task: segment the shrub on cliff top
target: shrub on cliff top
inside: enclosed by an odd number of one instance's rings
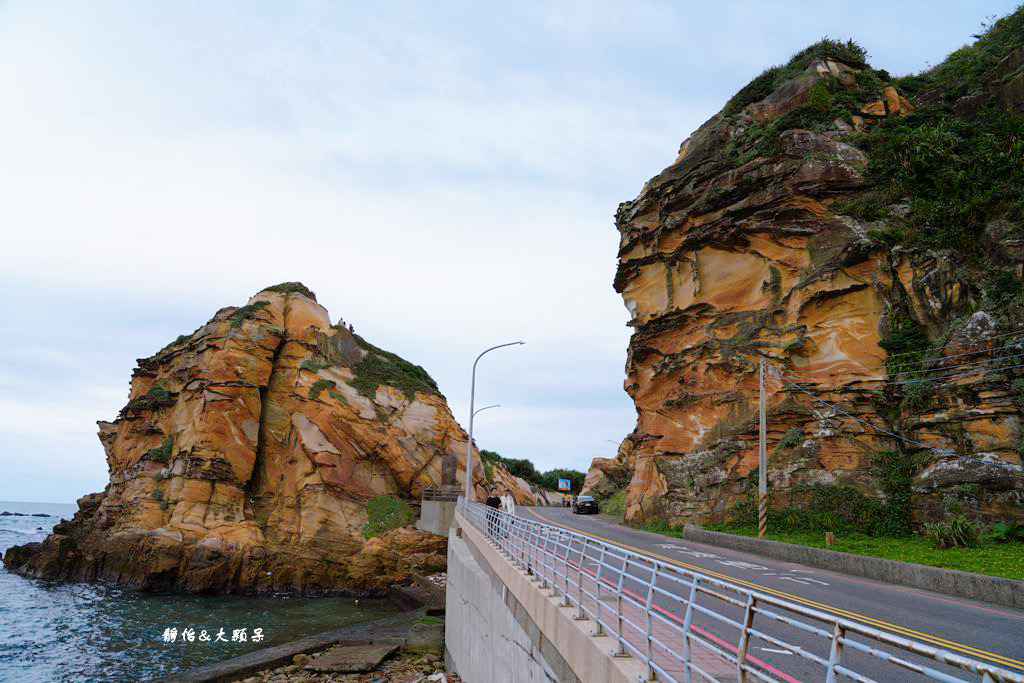
[[[1024,117],[1006,110],[1000,103],[996,91],[1002,76],[997,65],[1013,50],[1024,47],[1024,7],[987,27],[974,44],[953,52],[944,62],[924,73],[899,79],[896,86],[907,94],[921,96],[915,100],[918,110],[907,116],[882,121],[855,142],[869,155],[867,178],[887,202],[909,198],[910,210],[899,242],[906,245],[957,249],[967,256],[980,256],[984,240],[979,239],[987,221],[997,217],[1024,221]],[[961,117],[955,106],[965,95],[979,95],[975,112],[968,106]]]
[[[375,496],[368,501],[367,506],[368,520],[363,528],[364,538],[370,538],[407,525],[413,521],[415,515],[407,502],[392,496]]]
[[[287,282],[265,288],[260,291],[269,291],[281,293],[299,293],[315,301],[317,300],[315,293],[299,282]]]
[[[827,37],[795,54],[785,65],[772,67],[764,71],[733,96],[722,111],[725,116],[732,116],[750,104],[764,99],[786,80],[796,77],[808,67],[814,60],[829,58],[858,67],[866,66],[867,52],[851,39],[845,42],[833,40]]]

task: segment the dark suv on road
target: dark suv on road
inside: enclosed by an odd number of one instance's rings
[[[599,512],[598,502],[591,496],[581,495],[575,499],[572,508],[573,513],[578,514],[591,513],[595,514]]]

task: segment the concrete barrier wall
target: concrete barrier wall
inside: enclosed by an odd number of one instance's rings
[[[421,504],[420,518],[415,525],[417,529],[438,535],[446,536],[455,514],[456,501],[423,500]]]
[[[457,512],[449,537],[445,631],[446,665],[470,683],[512,683],[542,681],[604,683],[645,680],[646,669],[633,658],[612,657],[613,642],[609,637],[593,637],[593,621],[575,621],[576,608],[559,607],[559,600],[550,596],[550,591],[542,591],[529,575],[512,564]]]
[[[724,533],[708,531],[689,525],[684,528],[683,538],[689,540],[752,553],[777,559],[887,582],[1010,607],[1024,608],[1024,582],[1008,579],[901,562]]]
[[[449,537],[445,628],[446,660],[449,670],[455,670],[463,680],[470,682],[568,682],[577,680],[560,657],[554,657],[553,667],[542,652],[545,641],[532,621],[515,618],[522,605],[510,602],[507,589],[485,563],[481,564],[463,538],[458,537],[454,528]]]

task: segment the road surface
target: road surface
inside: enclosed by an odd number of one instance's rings
[[[653,556],[680,567],[733,581],[751,589],[765,592],[903,636],[911,638],[1019,673],[1024,672],[1024,610],[1002,607],[857,577],[638,530],[618,524],[605,516],[572,514],[568,508],[543,507],[539,508],[520,508],[520,515],[553,525],[566,527],[587,535]],[[798,656],[777,648],[762,648],[758,655],[783,671],[809,671]]]

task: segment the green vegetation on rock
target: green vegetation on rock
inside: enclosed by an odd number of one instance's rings
[[[254,318],[257,313],[270,304],[270,302],[265,300],[262,300],[240,307],[230,314],[229,319],[233,328],[239,328],[248,320]]]
[[[772,67],[764,71],[729,100],[723,112],[727,117],[738,113],[749,104],[760,101],[769,95],[785,81],[800,75],[813,62],[818,59],[832,59],[857,67],[864,66],[867,55],[866,51],[850,39],[846,43],[826,38],[795,54],[785,65]]]
[[[130,400],[126,406],[120,411],[122,416],[128,413],[136,413],[144,411],[154,411],[174,405],[175,400],[171,393],[161,385],[159,383],[155,383],[144,396]]]
[[[280,293],[296,293],[304,295],[314,301],[317,301],[315,293],[309,289],[300,282],[286,282],[280,284],[264,288],[265,289],[260,291],[268,291]]]
[[[407,502],[392,496],[376,496],[367,501],[367,511],[368,519],[363,528],[364,538],[370,538],[407,525],[411,523],[416,516]]]
[[[600,508],[601,512],[614,518],[621,523],[625,519],[626,505],[627,489],[623,488],[617,491],[600,502]]]
[[[798,427],[794,427],[787,430],[779,440],[776,445],[779,448],[792,448],[801,445],[805,438],[803,430]]]
[[[319,379],[312,384],[308,393],[310,398],[314,399],[318,399],[320,394],[324,391],[336,388],[336,384],[334,381],[323,379]]]
[[[141,460],[149,460],[159,462],[165,464],[169,464],[172,452],[173,440],[170,436],[166,437],[161,446],[150,449],[142,455]]]
[[[377,389],[381,385],[391,386],[404,392],[408,400],[413,400],[417,391],[433,396],[439,393],[436,383],[422,367],[413,364],[392,353],[381,349],[371,344],[358,335],[353,335],[359,345],[367,352],[363,359],[352,367],[354,378],[349,384],[361,394],[374,401]]]
[[[874,456],[871,469],[885,495],[884,499],[872,497],[849,485],[837,484],[816,484],[795,486],[788,491],[790,504],[784,507],[770,507],[768,513],[769,524],[772,528],[788,532],[839,533],[859,532],[875,536],[900,536],[911,534],[911,483],[919,462],[912,456],[899,451],[883,451]],[[724,523],[708,525],[708,529],[729,531],[756,525],[758,516],[756,489],[757,469],[748,476],[748,497],[734,507],[731,518]]]
[[[329,367],[330,363],[322,359],[315,357],[311,357],[303,360],[299,366],[300,370],[305,370],[313,372],[318,372],[322,369]]]

